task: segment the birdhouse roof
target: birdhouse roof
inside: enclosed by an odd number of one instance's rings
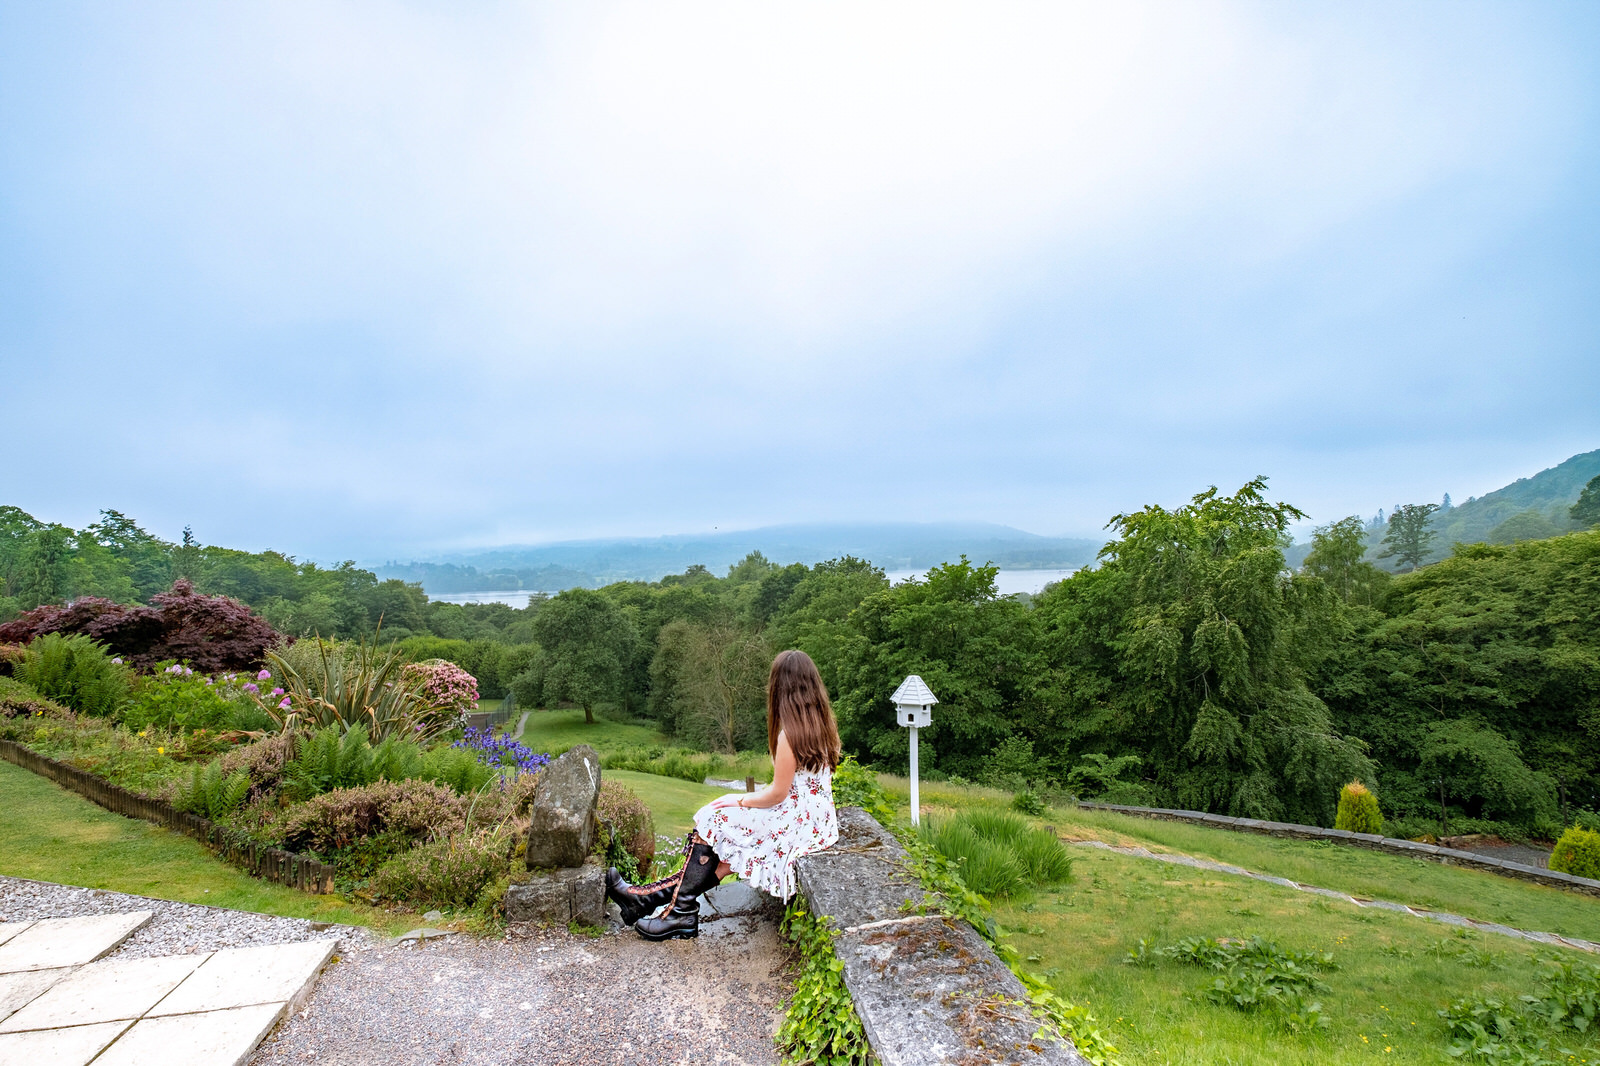
[[[898,687],[891,698],[895,705],[931,705],[939,702],[928,687],[918,675],[910,675]]]

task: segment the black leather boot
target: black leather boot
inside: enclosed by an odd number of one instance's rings
[[[682,875],[682,869],[671,875],[649,884],[636,886],[629,884],[613,866],[606,872],[606,893],[608,898],[617,904],[624,924],[631,927],[641,918],[654,912],[672,899]],[[686,859],[692,849],[695,833],[686,834],[683,853]]]
[[[699,912],[699,896],[719,882],[716,871],[720,861],[712,847],[695,834],[693,838],[689,856],[674,894],[672,907],[663,916],[641,919],[633,927],[646,940],[659,941],[675,938],[695,938],[698,934]]]

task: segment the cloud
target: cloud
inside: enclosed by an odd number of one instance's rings
[[[1573,261],[1553,246],[1516,247],[1560,215],[1593,233],[1574,181],[1594,159],[1593,24],[1570,9],[1485,6],[1294,8],[1240,4],[751,5],[451,8],[358,4],[12,11],[0,110],[5,272],[27,278],[35,298],[1,303],[0,335],[41,430],[51,400],[115,420],[129,406],[146,416],[116,475],[98,468],[92,442],[63,448],[17,490],[45,506],[90,509],[123,490],[125,510],[211,522],[215,539],[354,553],[414,545],[868,515],[890,493],[917,495],[935,518],[988,518],[1052,531],[1088,528],[1145,497],[1270,470],[1316,470],[1318,504],[1410,487],[1326,459],[1359,452],[1338,427],[1440,457],[1463,449],[1451,415],[1490,422],[1595,396],[1596,373],[1572,370],[1594,307],[1539,290]],[[1507,383],[1508,346],[1542,328],[1547,335],[1522,380]],[[1583,416],[1569,413],[1528,436],[1530,448],[1581,437]],[[1392,427],[1409,403],[1435,425],[1422,442]],[[1500,436],[1466,443],[1481,459]]]

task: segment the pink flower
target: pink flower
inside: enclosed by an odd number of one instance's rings
[[[254,694],[259,693],[259,689],[257,685],[252,682],[247,682],[243,687],[243,691],[244,691]]]
[[[279,709],[288,709],[290,705],[290,699],[286,695],[278,705]]]
[[[257,674],[257,680],[270,680],[272,676],[269,670],[263,669]]]
[[[274,696],[283,695],[285,690],[280,687],[275,687],[270,694]]]

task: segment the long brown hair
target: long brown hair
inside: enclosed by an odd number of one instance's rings
[[[784,733],[795,756],[798,769],[813,772],[836,768],[841,757],[841,746],[836,723],[826,689],[814,662],[804,651],[788,650],[778,654],[771,667],[767,692],[769,736],[769,752],[775,757],[779,733]]]

